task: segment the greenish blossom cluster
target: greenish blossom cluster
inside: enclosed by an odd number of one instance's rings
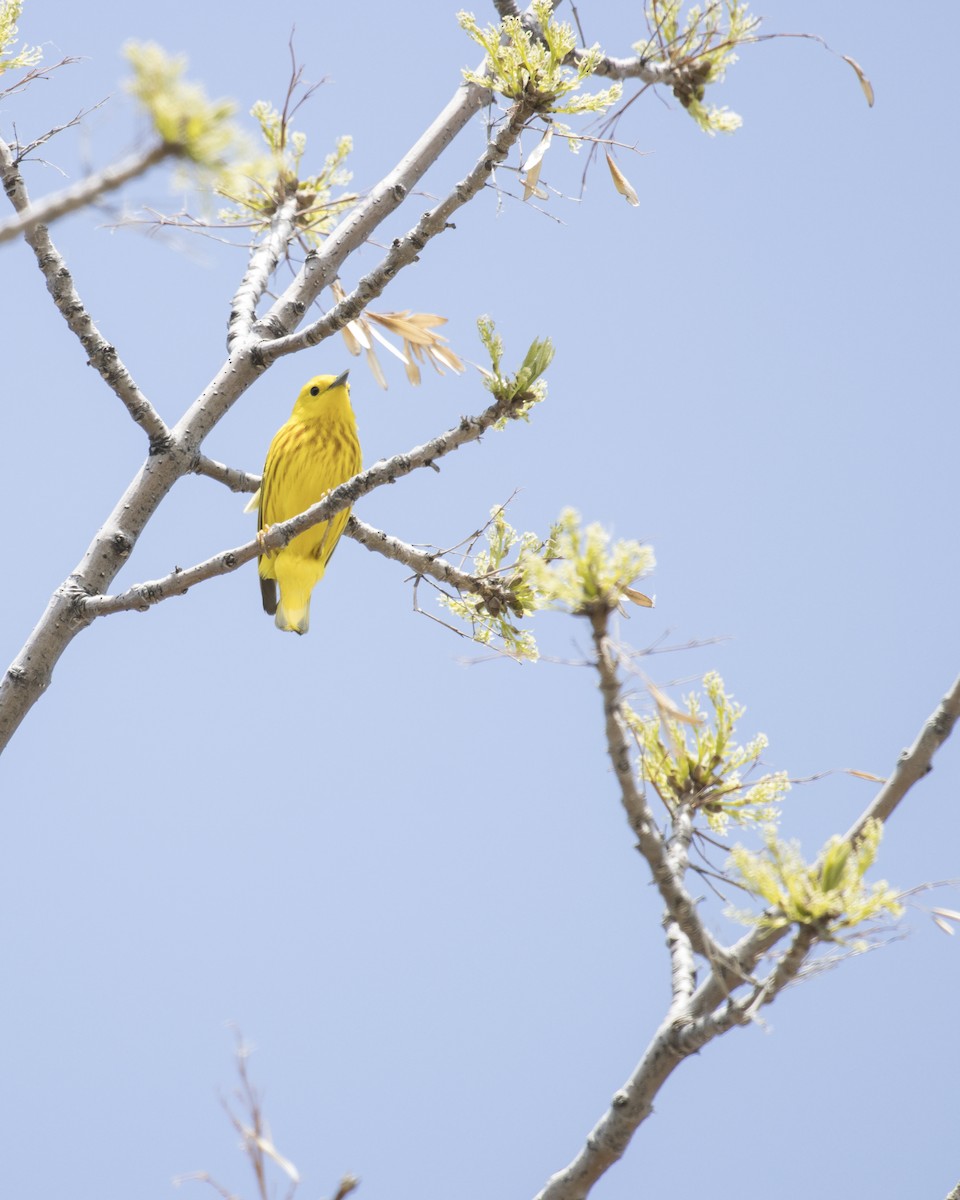
[[[726,108],[706,107],[703,103],[706,85],[723,81],[727,68],[737,60],[736,47],[752,39],[760,21],[747,13],[747,4],[737,0],[711,0],[705,8],[698,4],[691,6],[681,24],[682,0],[647,0],[645,13],[650,33],[649,38],[634,45],[635,52],[649,61],[663,62],[675,68],[677,75],[673,88],[675,95],[701,128],[710,134],[734,132],[742,123],[740,116]]]
[[[22,11],[22,0],[0,0],[0,75],[10,70],[26,69],[36,65],[41,60],[42,54],[38,47],[23,46],[14,55],[13,48],[17,40],[18,29],[17,24]]]
[[[257,231],[266,228],[279,207],[292,196],[296,197],[295,222],[300,233],[309,244],[316,245],[338,216],[356,200],[354,195],[333,196],[334,189],[346,187],[352,176],[342,165],[353,148],[350,136],[340,136],[333,151],[326,156],[322,170],[317,174],[301,178],[300,171],[307,141],[305,133],[291,130],[284,115],[266,101],[258,101],[251,110],[267,149],[265,153],[231,166],[217,186],[217,193],[231,202],[232,207],[222,210],[219,215],[225,222],[251,224]]]
[[[474,15],[464,11],[457,14],[460,25],[485,52],[487,61],[485,72],[464,71],[465,80],[498,92],[513,101],[525,100],[533,103],[539,112],[575,114],[602,112],[616,102],[622,93],[619,83],[591,95],[577,92],[586,79],[592,75],[601,57],[600,47],[595,45],[574,61],[576,39],[570,24],[555,19],[549,0],[534,0],[532,11],[538,28],[535,33],[518,17],[507,17],[500,26],[480,27]]]
[[[156,44],[128,42],[123,51],[133,70],[133,78],[125,85],[146,109],[161,140],[198,166],[219,172],[236,156],[243,144],[242,136],[232,120],[235,110],[233,101],[225,99],[210,101],[200,86],[183,81],[187,61],[181,56],[171,57]]]
[[[503,348],[502,338],[496,333],[493,320],[488,316],[482,316],[477,321],[479,335],[490,359],[491,370],[482,369],[484,385],[497,399],[506,404],[518,399],[524,401],[518,411],[515,407],[511,412],[512,419],[520,416],[526,419],[533,405],[545,399],[547,392],[546,382],[542,377],[552,361],[555,351],[551,339],[536,339],[530,346],[518,371],[512,375],[505,374],[502,368]],[[505,417],[495,424],[495,428],[502,429],[509,418]]]
[[[545,610],[559,610],[581,616],[600,611],[612,611],[634,596],[630,584],[654,567],[653,550],[634,541],[612,541],[609,533],[596,523],[583,527],[579,514],[572,509],[565,509],[545,540],[532,533],[520,533],[507,522],[502,507],[494,510],[486,530],[487,547],[474,556],[473,573],[479,580],[500,579],[509,593],[509,602],[492,606],[482,595],[464,594],[457,598],[442,596],[442,605],[470,626],[470,636],[481,645],[498,644],[512,657],[535,661],[539,654],[532,633],[516,628],[509,619]]]
[[[790,786],[785,772],[767,773],[751,784],[744,783],[744,773],[754,770],[768,744],[765,735],[759,734],[743,745],[734,738],[737,724],[746,711],[725,690],[722,678],[714,671],[704,676],[703,685],[711,713],[705,714],[700,696],[694,692],[685,698],[685,711],[662,702],[658,716],[641,716],[625,705],[625,714],[639,744],[641,780],[650,784],[671,814],[683,805],[703,814],[712,831],[724,835],[731,821],[740,825],[774,820],[778,814],[777,806]]]
[[[780,928],[794,923],[814,929],[819,937],[826,940],[843,941],[843,935],[854,928],[875,921],[883,915],[897,917],[903,912],[898,896],[884,880],[867,885],[863,877],[875,860],[882,835],[882,822],[869,820],[855,845],[837,836],[831,838],[815,862],[807,864],[797,843],[780,841],[775,826],[765,829],[764,849],[756,854],[739,845],[731,852],[731,863],[741,885],[768,905],[768,910],[760,915],[739,912],[734,915],[745,923],[767,928]]]
[[[537,554],[543,544],[534,533],[519,533],[506,521],[503,506],[491,510],[491,519],[486,529],[487,546],[474,556],[473,573],[477,578],[485,580],[499,579],[504,581],[511,595],[510,605],[493,607],[480,595],[466,592],[458,597],[442,596],[440,603],[452,614],[469,626],[471,639],[482,645],[499,644],[507,655],[518,660],[536,661],[539,654],[532,632],[515,627],[511,616],[521,616],[538,608],[537,599],[518,568],[517,557],[529,553]]]
[[[569,507],[563,511],[545,543],[536,552],[526,551],[521,553],[518,566],[528,585],[537,598],[537,607],[563,610],[575,615],[588,615],[597,611],[611,612],[621,607],[623,599],[632,591],[632,584],[653,569],[655,562],[653,549],[633,540],[612,541],[610,533],[596,522],[583,527],[578,513]]]

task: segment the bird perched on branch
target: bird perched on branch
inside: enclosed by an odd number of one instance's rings
[[[310,379],[300,392],[288,421],[277,431],[268,450],[259,493],[258,530],[263,531],[304,511],[361,470],[361,449],[347,381],[348,371],[339,376],[323,375]],[[260,555],[258,565],[264,610],[274,617],[278,629],[304,634],[308,631],[312,588],[322,579],[327,564],[346,525],[350,511],[348,507],[293,538],[285,547]]]

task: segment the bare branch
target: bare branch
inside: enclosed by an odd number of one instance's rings
[[[33,250],[54,302],[72,331],[79,339],[88,356],[89,362],[123,403],[134,420],[148,435],[152,450],[159,450],[168,444],[170,435],[165,423],[137,386],[112,345],[105,340],[89,316],[73,284],[69,270],[53,243],[45,226],[40,224],[24,229],[24,237]],[[5,190],[14,208],[19,212],[32,211],[24,182],[8,145],[0,139],[0,170]]]
[[[634,1134],[653,1109],[653,1101],[669,1075],[681,1062],[730,1029],[750,1023],[759,1007],[772,1001],[795,977],[816,940],[814,929],[803,927],[796,932],[790,948],[765,981],[757,985],[753,993],[740,1002],[729,1000],[721,1010],[707,1018],[692,1022],[680,1003],[676,984],[679,972],[683,988],[689,978],[683,966],[674,959],[674,1003],[640,1062],[623,1088],[616,1093],[609,1108],[587,1137],[585,1144],[573,1161],[550,1179],[535,1200],[584,1200],[595,1183],[625,1152]]]
[[[740,1002],[728,1001],[718,1013],[692,1023],[680,1003],[676,984],[679,973],[682,990],[689,978],[685,968],[674,959],[674,1004],[627,1083],[616,1093],[610,1106],[590,1133],[576,1158],[565,1168],[552,1176],[535,1200],[585,1200],[593,1186],[608,1169],[623,1156],[635,1132],[652,1111],[654,1099],[673,1070],[685,1059],[730,1029],[750,1023],[760,1005],[771,1002],[796,975],[817,937],[812,929],[804,927],[797,931],[789,951],[766,980],[757,986],[753,994]]]
[[[26,160],[38,149],[60,133],[77,126],[88,116],[106,103],[105,99],[99,101],[88,108],[80,110],[75,116],[68,121],[50,128],[26,145],[15,143],[12,148],[16,151],[16,161],[18,165]],[[0,93],[1,98],[4,93]]]
[[[269,230],[251,255],[248,267],[233,299],[228,329],[227,345],[228,353],[233,353],[236,348],[252,335],[253,326],[256,319],[256,306],[266,290],[269,280],[285,252],[293,235],[298,208],[298,196],[294,193],[281,204],[272,218]]]
[[[73,65],[81,61],[80,57],[66,56],[57,62],[49,65],[41,65],[35,66],[9,86],[0,91],[0,101],[24,90],[34,81],[47,78],[55,71],[65,66]]]
[[[867,822],[873,817],[885,823],[912,786],[932,770],[933,756],[950,735],[960,714],[960,676],[958,676],[938,706],[925,722],[911,746],[900,755],[893,773],[872,802],[845,835],[848,841],[855,842],[859,839]]]
[[[668,1018],[659,1028],[637,1066],[622,1088],[615,1094],[609,1107],[588,1135],[584,1145],[571,1163],[550,1178],[534,1200],[585,1200],[593,1186],[608,1169],[622,1157],[637,1129],[652,1111],[654,1099],[669,1076],[692,1051],[685,1051],[677,1046],[677,1024]]]
[[[41,223],[45,224],[88,205],[102,195],[112,191],[144,173],[152,166],[177,152],[176,147],[162,142],[157,142],[146,150],[131,156],[98,172],[75,184],[28,206],[18,209],[18,215],[0,223],[0,244],[35,229]]]
[[[193,466],[193,473],[208,477],[227,486],[231,491],[239,493],[255,493],[260,485],[260,477],[211,459],[203,455],[198,455]]]
[[[333,490],[322,500],[294,518],[272,526],[257,538],[186,569],[177,569],[161,579],[135,585],[119,595],[87,595],[74,585],[74,604],[83,621],[124,611],[143,611],[165,599],[183,594],[198,583],[232,572],[264,552],[281,548],[299,534],[334,515],[377,488],[392,483],[419,468],[431,466],[435,460],[477,439],[498,420],[517,417],[527,401],[522,393],[506,403],[498,400],[477,416],[463,418],[459,425],[421,446],[379,462]]]
[[[670,86],[685,79],[689,75],[689,71],[668,61],[654,61],[641,56],[633,56],[629,58],[621,58],[602,56],[594,71],[596,75],[614,80],[637,79],[648,85],[664,84]],[[572,58],[574,63],[578,64],[587,52],[578,48],[573,53]]]
[[[401,562],[415,571],[418,576],[427,576],[451,586],[461,593],[465,592],[482,596],[497,611],[508,607],[511,595],[509,587],[502,581],[496,578],[475,576],[461,570],[437,554],[421,550],[361,521],[352,514],[343,533],[371,550],[393,560]]]
[[[265,344],[261,351],[264,361],[271,362],[280,356],[313,346],[344,327],[348,322],[359,316],[370,301],[378,296],[402,268],[416,261],[420,252],[433,237],[449,228],[449,217],[480,191],[498,164],[504,160],[535,110],[531,104],[521,102],[514,106],[505,124],[487,146],[467,176],[455,186],[444,200],[422,216],[418,223],[405,237],[395,240],[381,263],[365,275],[353,291],[321,319],[297,333]],[[307,259],[304,269],[308,276],[321,269],[322,253]]]
[[[609,612],[598,609],[592,615],[593,638],[597,656],[596,663],[606,718],[607,749],[620,789],[622,803],[631,827],[638,838],[638,848],[646,860],[668,912],[689,939],[693,949],[711,962],[724,959],[726,953],[704,927],[694,902],[683,886],[682,876],[676,873],[668,855],[668,848],[657,828],[645,797],[638,788],[631,756],[631,741],[621,705],[621,694],[615,656],[607,632]]]
[[[687,1012],[696,984],[696,970],[695,961],[689,937],[684,933],[679,924],[667,912],[663,923],[671,959],[671,987],[673,999],[670,1012],[675,1020]]]

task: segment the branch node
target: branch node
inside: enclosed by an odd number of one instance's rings
[[[110,539],[110,544],[117,557],[122,558],[127,558],[131,554],[133,547],[131,539],[121,532],[116,532]]]

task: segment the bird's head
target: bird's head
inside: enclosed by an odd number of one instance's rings
[[[328,375],[316,376],[309,380],[301,390],[294,407],[293,416],[306,420],[326,419],[336,420],[339,416],[346,416],[351,413],[349,385],[347,381],[349,370],[338,376]]]

